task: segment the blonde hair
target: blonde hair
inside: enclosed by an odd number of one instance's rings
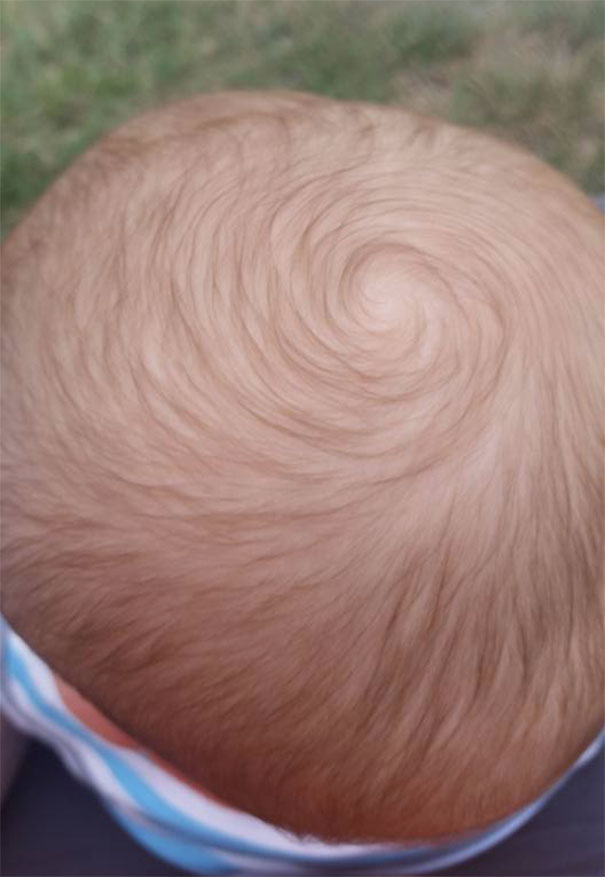
[[[455,833],[500,818],[544,790],[577,756],[603,721],[603,235],[599,213],[573,185],[527,153],[469,131],[390,107],[337,102],[303,94],[231,94],[201,96],[137,118],[93,147],[56,182],[4,244],[3,607],[9,621],[52,666],[121,726],[224,799],[276,825],[330,839],[403,841]]]

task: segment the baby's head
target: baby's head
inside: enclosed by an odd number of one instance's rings
[[[516,148],[395,108],[340,103],[292,93],[203,96],[138,118],[94,147],[51,188],[5,243],[3,276],[4,612],[40,656],[116,722],[222,798],[272,823],[331,839],[406,840],[451,834],[498,819],[543,791],[576,757],[602,723],[603,345],[603,239],[600,215],[584,196],[554,171]]]

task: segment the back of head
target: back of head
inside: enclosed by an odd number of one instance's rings
[[[4,610],[10,622],[53,667],[115,721],[229,802],[277,825],[333,839],[404,840],[451,834],[498,819],[540,793],[582,750],[603,721],[602,562],[603,494],[603,240],[600,215],[575,187],[531,156],[468,131],[386,107],[342,103],[296,94],[232,94],[201,97],[140,117],[96,145],[52,187],[4,244],[4,399]]]

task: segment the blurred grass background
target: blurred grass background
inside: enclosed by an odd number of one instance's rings
[[[588,193],[604,190],[605,4],[600,0],[356,0],[294,0],[285,3],[272,0],[154,0],[1,0],[2,94],[2,227],[4,234],[58,172],[95,138],[138,111],[171,98],[219,88],[293,88],[335,96],[396,103],[490,131],[523,144],[575,179]]]

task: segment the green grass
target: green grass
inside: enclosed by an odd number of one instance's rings
[[[187,2],[180,0],[2,0],[2,230],[7,231],[56,174],[94,139],[134,113],[171,98],[219,88],[295,88],[340,97],[392,102],[483,128],[527,146],[575,179],[587,192],[604,190],[604,55],[605,5],[599,0],[442,0],[411,2],[316,0],[258,0]]]

